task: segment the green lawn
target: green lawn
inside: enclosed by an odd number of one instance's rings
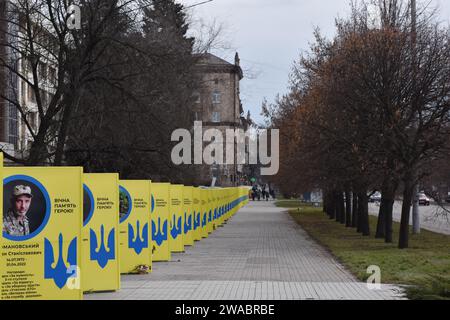
[[[408,297],[412,299],[450,299],[450,236],[443,235],[423,230],[421,235],[410,235],[410,249],[402,250],[397,248],[397,239],[399,227],[399,223],[394,223],[394,244],[387,244],[381,239],[375,239],[373,235],[369,237],[363,237],[354,230],[329,219],[320,209],[308,207],[302,207],[289,211],[292,216],[309,234],[326,248],[359,279],[363,281],[370,275],[365,272],[370,265],[378,265],[381,269],[382,283],[411,285],[407,291]],[[370,216],[371,233],[374,234],[376,226],[376,217]]]
[[[301,206],[301,202],[298,200],[291,200],[284,199],[280,200],[277,200],[275,203],[275,204],[277,207],[288,208],[296,208],[300,206]]]
[[[275,204],[277,207],[288,208],[297,208],[301,206],[307,207],[312,205],[310,204],[302,203],[301,201],[293,199],[280,199],[276,201]]]

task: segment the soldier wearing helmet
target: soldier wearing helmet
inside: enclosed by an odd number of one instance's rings
[[[30,234],[29,219],[27,215],[30,208],[33,196],[31,191],[31,187],[23,185],[18,185],[14,187],[13,193],[10,200],[11,206],[9,210],[4,214],[3,221],[3,232],[11,236],[25,236]]]

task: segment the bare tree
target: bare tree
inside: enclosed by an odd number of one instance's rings
[[[392,209],[396,192],[399,186],[403,186],[403,204],[399,243],[400,248],[408,247],[409,212],[415,185],[429,173],[426,163],[445,154],[449,134],[450,68],[449,30],[436,23],[434,17],[423,10],[416,16],[413,32],[410,8],[407,1],[384,0],[353,3],[351,17],[337,21],[337,36],[330,42],[318,34],[309,54],[303,56],[294,68],[292,93],[288,96],[298,96],[292,107],[285,100],[277,101],[276,111],[268,114],[273,124],[290,131],[284,134],[285,158],[282,162],[280,182],[295,187],[299,182],[292,183],[292,177],[281,176],[294,168],[306,173],[303,181],[314,181],[326,191],[325,210],[330,217],[342,223],[351,216],[343,204],[342,192],[348,194],[349,184],[353,191],[352,225],[365,235],[369,234],[367,200],[372,190],[382,190],[382,199],[376,236],[385,238],[387,242],[392,242]]]
[[[6,41],[1,41],[0,46],[10,51],[9,57],[0,59],[0,67],[4,73],[11,74],[7,92],[14,92],[13,96],[2,92],[1,98],[17,110],[26,129],[26,133],[30,138],[30,144],[20,157],[15,157],[5,152],[5,157],[16,162],[29,165],[48,164],[60,165],[63,160],[64,148],[70,123],[71,114],[78,105],[84,89],[87,83],[98,80],[95,75],[99,70],[98,62],[107,48],[116,42],[115,35],[133,28],[135,12],[131,9],[136,5],[136,1],[79,0],[81,8],[82,27],[79,31],[69,26],[69,6],[71,2],[60,0],[16,0],[9,1],[0,33]],[[23,92],[18,92],[16,78],[20,81],[31,99],[31,104],[23,99]]]

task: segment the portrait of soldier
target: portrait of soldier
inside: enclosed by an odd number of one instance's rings
[[[120,198],[119,213],[120,219],[122,220],[127,214],[129,210],[130,206],[129,199],[126,194],[126,193],[121,190],[120,190],[119,194]]]
[[[30,218],[27,214],[30,208],[32,201],[33,196],[30,186],[22,185],[18,185],[14,187],[12,195],[10,199],[10,208],[4,213],[3,222],[3,232],[5,232],[11,236],[25,236],[30,234],[29,220]]]

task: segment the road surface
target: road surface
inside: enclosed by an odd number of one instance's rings
[[[450,212],[447,216],[440,206],[432,205],[430,206],[419,206],[419,214],[421,222],[421,227],[428,230],[439,233],[450,235]],[[394,221],[399,222],[401,217],[402,202],[397,200],[394,204],[393,217]],[[379,204],[369,203],[369,213],[373,215],[378,216]],[[410,219],[410,225],[412,225],[412,212],[411,210]],[[449,211],[450,211],[450,207],[447,207]]]

